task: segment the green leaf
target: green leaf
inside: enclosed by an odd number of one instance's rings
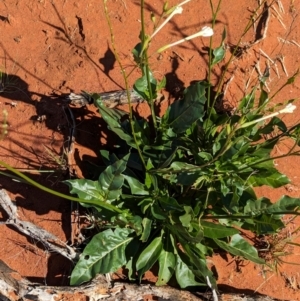
[[[135,62],[139,65],[141,64],[141,59],[140,55],[142,51],[142,43],[138,43],[132,51],[133,57]]]
[[[146,189],[145,185],[141,183],[136,179],[132,177],[125,175],[123,175],[123,176],[128,183],[130,187],[131,191],[132,194],[141,195],[149,195],[149,193]]]
[[[267,170],[259,170],[257,174],[255,173],[250,176],[248,184],[252,185],[255,187],[265,185],[275,188],[277,188],[285,185],[289,183],[290,183],[290,181],[287,177],[287,176],[277,171],[278,170],[274,168],[270,168]]]
[[[285,124],[281,119],[277,117],[273,117],[269,122],[268,124],[263,127],[259,129],[259,134],[269,134],[273,132],[276,125],[282,132],[286,132],[287,130],[287,128]]]
[[[226,51],[225,48],[224,41],[226,38],[226,28],[224,28],[222,35],[222,39],[221,43],[219,47],[213,50],[213,55],[212,66],[218,63],[224,59]]]
[[[152,206],[151,207],[151,212],[154,218],[159,220],[163,220],[167,219],[167,212],[162,209],[157,203],[158,202],[154,202]]]
[[[206,254],[203,254],[195,245],[187,243],[182,243],[182,247],[185,252],[189,258],[194,267],[193,272],[195,276],[204,282],[207,283],[207,277],[208,277],[212,286],[212,288],[217,289],[216,282],[212,272],[208,269],[207,264],[205,257]]]
[[[137,142],[138,145],[142,147],[142,146],[150,144],[149,143],[150,131],[148,122],[146,120],[142,119],[138,120],[133,120],[133,126],[135,135]],[[130,130],[131,132],[131,127]]]
[[[229,244],[225,242],[218,239],[213,239],[216,244],[224,250],[236,256],[240,256],[253,262],[259,264],[263,264],[266,262],[261,258],[259,257],[256,249],[244,239],[241,235],[237,234],[233,235]]]
[[[283,196],[275,203],[266,208],[265,212],[269,214],[273,214],[278,213],[282,214],[295,212],[294,210],[300,207],[300,198],[294,198],[287,196]]]
[[[243,97],[243,98],[240,103],[238,107],[238,110],[240,110],[244,113],[248,112],[249,110],[253,108],[254,103],[255,99],[255,93],[257,88],[255,86],[251,91],[250,93]]]
[[[151,268],[158,259],[162,250],[162,237],[160,236],[155,238],[154,238],[150,244],[146,247],[140,255],[138,259],[136,264],[138,275],[140,282],[142,277],[145,272],[151,269]]]
[[[152,227],[152,222],[154,222],[150,219],[146,217],[144,218],[143,219],[142,224],[143,228],[143,232],[141,238],[139,239],[143,242],[146,242],[148,239],[151,233]]]
[[[213,238],[222,238],[234,235],[234,234],[238,234],[240,232],[238,230],[233,228],[224,226],[222,225],[209,222],[201,220],[201,226],[203,227],[204,233],[204,237]]]
[[[282,229],[284,227],[284,223],[278,217],[278,216],[273,217],[272,215],[266,214],[262,214],[259,216],[254,217],[254,218],[250,221],[254,223],[254,226],[252,231],[254,231],[258,234],[262,234],[275,233],[278,229]]]
[[[126,168],[127,162],[130,154],[128,154],[121,159],[117,161],[113,164],[107,167],[104,172],[102,172],[100,176],[98,181],[101,188],[104,193],[104,200],[107,201],[113,201],[117,199],[118,199],[122,192],[122,188],[124,181],[124,175],[122,175],[122,173]]]
[[[98,202],[103,202],[105,201],[104,196],[104,192],[102,189],[101,185],[96,181],[89,180],[85,179],[78,179],[74,180],[67,180],[65,181],[72,189],[69,191],[74,194],[77,194],[79,198],[86,200],[92,200],[94,199],[100,201]]]
[[[159,256],[158,260],[159,264],[158,279],[156,283],[157,286],[159,286],[167,284],[173,275],[175,271],[176,264],[176,260],[173,237],[168,233],[166,233],[166,234],[163,238],[163,248]]]
[[[158,83],[157,87],[157,91],[159,91],[164,88],[165,88],[166,84],[166,79],[165,75],[159,83]]]
[[[176,199],[173,198],[168,196],[162,196],[158,199],[161,206],[165,211],[169,211],[173,210],[182,212],[183,210],[182,206],[179,205]]]
[[[180,216],[179,219],[182,224],[183,227],[190,228],[191,226],[191,222],[194,216],[194,213],[191,207],[189,206],[184,206],[185,214]]]
[[[205,113],[204,106],[207,100],[206,95],[206,90],[209,85],[205,82],[197,82],[197,83],[188,87],[184,92],[184,96],[182,100],[175,101],[168,109],[165,115],[163,116],[162,121],[165,127],[171,127],[175,133],[181,133],[185,131],[197,120],[203,117]]]
[[[157,98],[157,82],[155,78],[154,78],[152,73],[149,69],[149,76],[152,98],[151,100],[149,87],[146,72],[146,68],[144,68],[143,73],[144,73],[142,77],[136,80],[133,87],[134,91],[138,94],[144,99],[148,101],[153,100]]]
[[[105,203],[104,193],[102,190],[102,188],[97,181],[93,181],[84,179],[78,179],[76,180],[68,180],[64,181],[71,189],[70,188],[70,193],[75,194],[77,194],[81,202],[88,205],[93,205],[98,209],[102,207],[111,211],[117,212],[121,212],[123,211],[114,206],[108,203]]]
[[[130,281],[134,281],[137,280],[136,265],[137,256],[142,248],[143,243],[137,238],[139,237],[136,237],[132,239],[126,247],[125,252],[126,260],[127,262],[125,268],[128,269],[128,277]]]
[[[213,52],[213,57],[212,66],[220,62],[224,59],[226,51],[224,45],[221,45],[221,46],[214,49]]]
[[[107,166],[111,164],[110,158],[110,154],[108,150],[100,150],[99,153],[100,151],[101,158],[104,164]]]
[[[196,278],[193,272],[193,269],[195,269],[189,259],[186,255],[179,251],[176,257],[176,263],[177,261],[175,272],[176,279],[179,285],[182,289],[193,286],[204,286],[208,285],[206,283],[202,283],[196,280]]]
[[[110,130],[114,132],[120,138],[125,141],[130,146],[134,148],[138,148],[137,147],[133,138],[131,134],[126,131],[121,125],[121,118],[127,114],[118,110],[114,108],[109,108],[105,106],[105,105],[101,100],[101,98],[94,98],[94,102],[95,104],[98,108],[104,120],[108,125]]]
[[[114,272],[122,266],[126,264],[125,248],[134,237],[129,234],[133,234],[133,230],[126,228],[122,229],[118,228],[113,232],[110,228],[93,236],[92,240],[88,244],[81,255],[77,264],[72,272],[70,284],[73,285],[79,285],[92,279],[98,273],[102,274]]]

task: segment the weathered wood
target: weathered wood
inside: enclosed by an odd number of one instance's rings
[[[62,287],[44,286],[30,282],[11,269],[4,263],[0,259],[0,300],[7,301],[33,300],[38,301],[56,301],[60,300],[77,301],[94,301],[98,300],[113,301],[144,301],[148,300],[169,301],[190,301],[211,300],[211,294],[207,293],[200,296],[193,295],[192,293],[167,286],[159,287],[148,285],[140,285],[118,282],[114,282],[113,288],[110,288],[104,275],[99,275],[89,283],[76,287],[72,287],[68,286]],[[265,296],[243,296],[235,294],[222,294],[218,297],[220,301],[276,301],[278,300]]]
[[[200,300],[213,301],[278,301],[266,296],[243,296],[235,294],[222,294],[217,297],[210,292],[203,294],[193,294],[190,292],[173,288],[168,286],[158,287],[150,285],[140,285],[115,281],[110,282],[104,275],[99,275],[89,283],[76,287],[66,286],[62,287],[46,286],[30,282],[0,260],[0,301],[24,301],[28,300],[43,301],[94,301],[98,300],[113,301],[144,301],[149,300],[172,301],[198,301]],[[17,209],[15,205],[11,200],[5,190],[0,190],[0,204],[9,216],[8,220],[3,224],[8,224],[14,226],[21,232],[41,242],[47,248],[62,255],[73,261],[78,255],[72,248],[52,234],[41,228],[27,221],[21,221],[17,213]]]
[[[10,269],[5,263],[0,260],[0,300],[7,301],[31,300],[40,301],[56,301],[60,300],[77,301],[94,301],[98,300],[113,301],[144,301],[148,300],[169,301],[190,301],[211,300],[211,294],[207,293],[200,296],[196,296],[189,292],[173,288],[168,286],[158,287],[150,285],[140,285],[118,282],[114,282],[113,287],[110,288],[104,275],[99,275],[89,283],[76,287],[65,286],[61,287],[45,286],[33,283],[22,277],[16,272]],[[243,296],[232,294],[223,294],[219,296],[219,301],[274,301],[278,300],[265,296]]]

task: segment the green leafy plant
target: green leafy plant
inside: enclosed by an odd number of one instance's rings
[[[258,198],[253,188],[264,185],[275,188],[288,184],[290,180],[277,170],[273,160],[299,154],[300,124],[288,127],[279,116],[294,112],[293,100],[286,101],[282,108],[271,105],[271,101],[283,87],[294,82],[299,73],[295,74],[271,96],[264,87],[268,76],[267,70],[254,88],[242,98],[233,112],[217,111],[216,104],[221,92],[224,76],[235,52],[224,65],[224,71],[217,84],[213,84],[211,78],[212,69],[223,63],[226,51],[224,44],[227,32],[224,28],[221,44],[213,50],[210,37],[207,79],[195,83],[186,88],[182,98],[172,103],[162,117],[156,116],[155,109],[157,92],[165,86],[165,78],[157,80],[150,68],[148,52],[151,41],[167,22],[175,15],[182,12],[182,6],[191,0],[185,1],[171,8],[165,3],[159,20],[165,18],[164,22],[157,24],[153,15],[154,31],[150,36],[145,33],[144,0],[141,0],[141,27],[140,41],[133,50],[134,58],[142,76],[134,82],[134,90],[146,100],[151,110],[151,122],[142,118],[135,118],[132,111],[128,79],[117,52],[107,6],[104,0],[105,11],[111,34],[112,47],[124,79],[128,96],[129,114],[114,108],[107,108],[102,102],[99,94],[90,95],[102,117],[118,139],[114,153],[105,150],[100,151],[104,164],[97,180],[79,179],[66,181],[75,197],[68,196],[40,185],[2,161],[1,165],[29,183],[48,192],[91,208],[94,215],[92,219],[98,231],[87,244],[71,275],[71,284],[76,285],[88,281],[98,273],[113,272],[125,266],[130,280],[141,280],[145,272],[158,263],[158,276],[157,285],[165,285],[174,276],[181,288],[199,285],[216,288],[216,280],[205,259],[212,255],[217,248],[259,264],[264,264],[265,260],[259,256],[257,249],[241,235],[241,230],[246,229],[258,234],[274,233],[284,226],[281,218],[283,214],[298,214],[300,199],[284,196],[275,203],[264,197]],[[198,36],[211,37],[221,2],[215,8],[211,0],[212,17],[212,28],[206,26],[198,33],[174,43],[161,47],[158,52]],[[270,156],[272,151],[285,138],[293,141],[292,147],[285,153],[275,157]],[[260,15],[259,11],[266,2],[262,1],[245,28],[244,36]]]
[[[205,260],[219,248],[259,264],[265,263],[256,250],[240,233],[239,229],[246,229],[259,234],[274,233],[284,225],[281,219],[282,214],[297,214],[300,199],[284,196],[274,204],[267,198],[258,198],[253,188],[264,185],[275,188],[288,184],[290,180],[278,171],[273,163],[274,159],[298,154],[300,124],[288,128],[279,115],[294,112],[293,100],[287,101],[284,108],[272,107],[270,102],[282,87],[270,97],[263,87],[268,76],[267,71],[255,87],[242,99],[233,113],[217,112],[215,107],[220,85],[216,86],[216,98],[211,98],[213,87],[210,78],[210,71],[207,80],[199,81],[186,88],[182,98],[173,102],[161,118],[154,113],[156,93],[165,85],[165,78],[160,82],[155,79],[148,62],[148,50],[151,40],[168,20],[182,11],[182,7],[187,1],[169,9],[165,2],[161,16],[166,19],[162,26],[154,26],[153,35],[146,35],[144,27],[144,0],[141,4],[141,40],[133,50],[133,56],[143,75],[134,83],[134,90],[146,100],[152,111],[152,124],[142,118],[138,119],[133,117],[126,74],[117,54],[110,19],[108,23],[112,34],[112,44],[116,58],[121,67],[128,92],[129,113],[122,112],[115,108],[107,108],[102,102],[99,94],[91,95],[103,119],[119,139],[115,152],[101,151],[105,168],[96,181],[87,179],[71,180],[66,181],[72,193],[98,210],[97,221],[100,231],[89,241],[71,275],[71,284],[75,285],[89,280],[97,274],[113,272],[124,266],[129,270],[129,280],[141,280],[145,272],[158,263],[158,276],[157,285],[165,285],[174,275],[181,288],[197,285],[209,285],[216,288],[215,279]],[[209,69],[223,61],[225,54],[224,42],[227,33],[224,29],[221,45],[215,49],[210,48]],[[291,139],[295,142],[288,152],[271,158],[272,149],[283,139]],[[197,34],[161,48],[158,52],[197,36],[212,36],[213,30],[206,26]],[[293,83],[298,73],[288,79],[284,86]],[[215,11],[212,7],[214,25],[221,0]],[[256,90],[261,91],[257,98]],[[107,16],[106,0],[104,2]]]

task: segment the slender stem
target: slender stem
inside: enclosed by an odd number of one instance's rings
[[[282,89],[288,85],[292,84],[291,83],[289,80],[279,88],[269,99],[270,102]],[[295,77],[299,76],[300,72],[300,70],[296,70],[298,71],[291,77],[293,78],[297,78]]]
[[[209,46],[209,55],[208,74],[208,82],[211,83],[212,64],[212,48],[213,36],[210,37]],[[216,10],[217,11],[214,11],[214,7],[212,1],[213,0],[210,0],[210,3],[212,15],[212,29],[214,29],[218,12],[219,11],[222,0],[219,0]],[[210,98],[211,96],[211,87],[209,87],[208,90],[208,108],[211,108]]]
[[[109,17],[107,5],[107,0],[103,0],[106,19],[109,27],[111,38],[111,42],[113,50],[114,55],[119,66],[121,70],[121,71],[125,84],[126,93],[129,107],[129,117],[132,134],[136,145],[139,156],[144,167],[146,170],[146,164],[142,154],[142,152],[139,146],[134,127],[133,111],[132,109],[130,92],[128,80],[125,70],[122,65],[118,52],[116,48],[114,34],[112,29],[112,25]],[[142,25],[142,32],[144,30]]]
[[[251,219],[255,219],[255,216],[253,215],[231,215],[227,214],[229,215],[220,215],[212,216],[214,215],[209,216],[205,216],[201,218],[203,219],[209,220],[214,219]],[[289,215],[287,214],[296,215],[300,215],[300,212],[289,210],[291,211],[284,211],[276,212],[272,212],[272,215]]]
[[[142,65],[141,67],[144,74],[145,71],[146,75],[149,94],[150,99],[149,100],[149,104],[151,112],[151,115],[155,131],[156,132],[157,131],[157,127],[156,116],[154,108],[154,103],[150,78],[150,72],[148,58],[148,54],[149,40],[146,36],[145,30],[144,11],[144,0],[141,0],[141,30],[142,50],[143,48],[142,57]]]
[[[225,65],[224,70],[218,83],[215,97],[214,101],[216,101],[217,98],[221,92],[220,91],[222,86],[229,66],[233,59],[234,59],[235,55],[239,48],[239,44],[240,45],[243,38],[247,33],[254,23],[263,15],[264,11],[260,13],[256,19],[255,19],[252,17],[249,20],[244,30],[244,31],[240,37],[235,48],[234,49],[228,61]],[[264,1],[262,1],[262,3],[258,5],[252,16],[253,16],[257,14],[258,10],[266,3],[266,0]]]
[[[0,165],[4,166],[7,169],[15,174],[20,178],[24,180],[28,183],[40,189],[41,190],[56,196],[59,197],[72,201],[73,201],[99,206],[97,207],[102,207],[115,212],[122,213],[122,210],[110,204],[94,199],[90,200],[86,200],[70,196],[56,191],[46,187],[36,182],[11,166],[2,161],[0,161]]]

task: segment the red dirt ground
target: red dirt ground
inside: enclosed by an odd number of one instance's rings
[[[124,85],[120,70],[114,60],[110,45],[110,37],[104,13],[102,1],[44,0],[1,0],[0,5],[0,64],[3,75],[1,83],[4,89],[0,95],[1,112],[5,109],[8,113],[8,133],[1,142],[0,158],[14,167],[29,170],[55,170],[51,173],[29,173],[33,178],[45,185],[63,192],[69,191],[60,181],[66,178],[64,162],[57,163],[63,156],[63,147],[68,135],[68,122],[62,107],[62,96],[71,92],[106,92],[123,89]],[[233,78],[225,94],[225,100],[234,105],[253,84],[258,75],[254,65],[258,63],[262,72],[269,63],[271,75],[268,86],[272,93],[299,69],[300,49],[300,2],[292,0],[273,1],[264,38],[242,52],[231,64],[229,77]],[[211,17],[209,1],[194,0],[184,6],[184,13],[175,17],[155,38],[151,46],[154,54],[151,59],[151,65],[158,77],[167,76],[169,93],[174,93],[194,80],[200,80],[206,76],[208,38],[199,38],[166,51],[161,55],[155,54],[155,50],[164,45],[196,32],[204,26],[210,25]],[[262,268],[247,262],[240,262],[222,254],[212,258],[219,275],[218,281],[221,292],[231,291],[251,294],[255,291],[281,299],[300,300],[300,267],[294,264],[283,264],[277,273],[271,271],[263,273]],[[0,259],[22,275],[39,282],[59,285],[68,283],[71,266],[55,254],[51,254],[9,227],[0,224]],[[1,185],[16,201],[20,213],[26,219],[46,229],[66,241],[70,239],[70,204],[64,200],[53,197],[24,184],[16,182],[1,175]],[[110,16],[120,57],[127,71],[134,65],[130,50],[137,44],[140,27],[139,1],[115,0],[108,2]],[[97,161],[98,151],[109,138],[99,124],[99,118],[95,109],[73,109],[77,124],[76,163],[80,164],[81,160]],[[258,2],[253,0],[227,0],[221,5],[215,35],[215,46],[219,44],[224,26],[226,26],[228,46],[236,44]],[[260,188],[258,193],[275,201],[284,194],[299,197],[300,179],[300,159],[293,157],[276,162],[279,169],[291,178],[292,185],[278,189]],[[295,83],[283,89],[274,99],[274,104],[290,99],[299,97],[300,78]],[[151,32],[149,12],[160,13],[164,1],[147,1],[147,31]],[[256,40],[253,27],[242,40],[242,45],[247,46]],[[284,260],[298,263],[300,248],[294,247],[292,254]],[[295,114],[285,119],[289,126],[299,122],[300,107]],[[135,107],[138,114],[149,117],[149,111],[145,103]],[[129,79],[131,85],[140,74],[135,70]],[[292,226],[296,229],[300,223],[297,218]],[[162,111],[168,106],[168,99],[161,106]],[[283,145],[275,151],[283,152],[287,146]],[[215,79],[220,74],[217,67],[214,73]],[[45,116],[43,121],[36,120],[41,116]],[[77,174],[81,173],[79,168],[75,167]],[[169,6],[178,2],[171,0]],[[2,214],[4,222],[6,216]]]

